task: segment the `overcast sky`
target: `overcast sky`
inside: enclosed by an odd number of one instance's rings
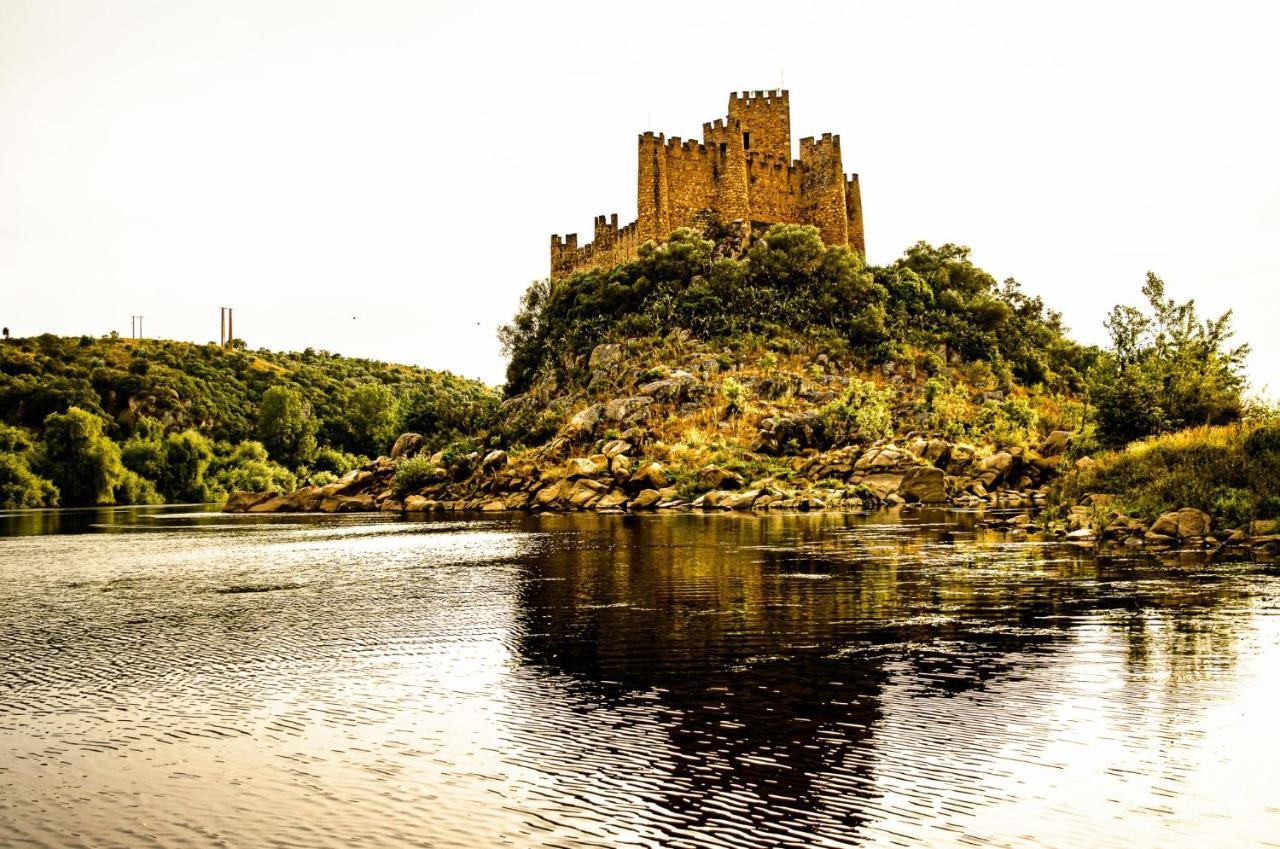
[[[791,92],[793,137],[839,132],[847,170],[860,172],[870,261],[888,263],[916,240],[963,243],[998,279],[1010,276],[1063,312],[1077,339],[1101,343],[1103,315],[1117,302],[1137,302],[1146,270],[1163,275],[1173,297],[1195,297],[1207,313],[1234,307],[1239,337],[1255,347],[1249,370],[1256,388],[1280,386],[1280,255],[1279,5],[1274,3],[1000,2],[522,4],[288,0],[0,0],[0,321],[18,335],[129,332],[130,314],[144,314],[147,336],[216,341],[219,305],[236,307],[236,332],[254,348],[314,348],[436,367],[498,383],[505,367],[494,335],[529,281],[547,274],[550,233],[589,233],[596,213],[636,214],[636,133],[647,129],[696,138],[704,121],[723,115],[730,90],[787,87]]]

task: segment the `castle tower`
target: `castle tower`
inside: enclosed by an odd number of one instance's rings
[[[738,121],[744,148],[748,153],[761,153],[789,161],[792,155],[789,107],[789,90],[731,93],[728,105],[728,121]]]
[[[861,254],[865,251],[858,175],[844,175],[839,135],[801,139],[799,160],[792,160],[788,90],[731,93],[726,117],[703,124],[702,141],[645,132],[637,138],[637,220],[620,228],[616,216],[596,216],[593,242],[579,246],[576,234],[551,236],[551,278],[554,282],[577,271],[608,268],[634,259],[643,243],[664,240],[683,226],[705,231],[713,225],[740,227],[745,237],[774,223],[810,224],[817,227],[826,244],[847,246]]]

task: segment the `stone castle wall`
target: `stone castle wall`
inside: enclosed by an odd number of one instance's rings
[[[619,229],[616,215],[596,217],[593,241],[579,247],[576,234],[551,238],[551,279],[555,281],[577,271],[609,268],[635,258],[640,246],[649,241],[662,241],[681,226],[704,230],[714,222],[739,222],[755,226],[777,223],[813,224],[828,244],[845,245],[865,254],[860,194],[856,173],[846,178],[842,166],[839,135],[800,139],[800,158],[792,161],[788,91],[731,93],[727,117],[704,124],[702,142],[646,132],[638,137],[637,194],[637,220]]]

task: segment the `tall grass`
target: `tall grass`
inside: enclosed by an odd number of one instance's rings
[[[1280,425],[1272,422],[1196,427],[1137,441],[1117,451],[1100,455],[1089,469],[1062,478],[1052,494],[1057,504],[1074,504],[1086,493],[1113,493],[1122,508],[1149,517],[1184,507],[1196,507],[1233,525],[1280,517]]]

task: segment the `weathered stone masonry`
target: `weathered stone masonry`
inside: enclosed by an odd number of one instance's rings
[[[619,228],[617,214],[596,217],[592,242],[579,246],[577,234],[551,236],[551,280],[560,279],[576,271],[609,267],[636,258],[639,247],[650,240],[661,241],[683,226],[704,230],[713,223],[754,229],[774,223],[799,223],[817,226],[826,244],[845,245],[865,256],[863,220],[858,175],[844,175],[839,136],[826,133],[820,139],[804,138],[799,141],[799,159],[792,160],[788,90],[731,93],[726,118],[703,124],[702,142],[646,132],[638,136],[638,219]]]

